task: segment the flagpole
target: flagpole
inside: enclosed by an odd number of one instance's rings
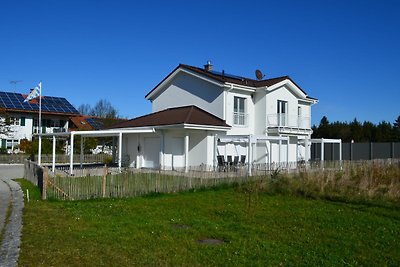
[[[38,156],[38,164],[40,167],[41,163],[41,132],[42,134],[41,125],[41,101],[42,89],[41,82],[40,80],[39,97],[39,123],[38,121],[39,129],[39,139]]]

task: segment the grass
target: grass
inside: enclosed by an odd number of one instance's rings
[[[23,180],[19,180],[24,190],[29,189],[31,200],[25,207],[23,220],[24,224],[19,266],[133,266],[137,265],[190,266],[230,265],[253,266],[297,265],[326,266],[360,265],[377,266],[400,266],[400,217],[399,206],[388,201],[385,205],[361,204],[337,202],[319,199],[310,199],[288,195],[272,195],[255,190],[250,186],[223,187],[200,191],[172,194],[157,194],[129,199],[110,199],[79,201],[41,201],[39,191],[31,184]],[[204,238],[215,238],[225,241],[219,245],[206,245],[196,242]],[[174,227],[182,224],[189,227]]]

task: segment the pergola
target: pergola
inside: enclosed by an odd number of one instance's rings
[[[341,162],[342,158],[342,140],[340,139],[327,139],[321,138],[319,139],[310,139],[311,143],[317,143],[321,144],[321,161],[324,161],[324,144],[339,144],[339,159]]]
[[[73,163],[74,142],[75,136],[88,137],[118,137],[118,168],[121,169],[122,165],[122,138],[123,134],[130,134],[151,133],[155,133],[155,128],[145,127],[146,128],[126,129],[127,128],[121,129],[104,130],[88,131],[74,131],[63,133],[53,133],[37,134],[39,137],[38,163],[41,166],[41,138],[53,138],[52,155],[52,170],[55,171],[55,162],[56,142],[56,138],[65,138],[70,139],[70,175],[73,175]],[[81,142],[81,155],[83,152],[83,142]]]
[[[254,135],[229,135],[227,136],[222,136],[217,138],[220,143],[236,143],[234,142],[247,143],[248,145],[248,174],[250,175],[252,174],[252,170],[251,166],[254,159],[253,158],[254,145],[258,143],[263,141],[277,141],[279,145],[278,154],[279,152],[279,161],[281,158],[281,151],[282,141],[285,142],[287,147],[286,152],[286,163],[289,159],[289,136],[276,136]],[[272,152],[272,146],[271,142],[270,142],[269,153],[269,163],[271,163]]]

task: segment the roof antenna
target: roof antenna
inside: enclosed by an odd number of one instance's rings
[[[259,81],[263,79],[265,76],[266,75],[263,75],[261,71],[260,71],[258,68],[255,72],[257,80],[259,80]]]

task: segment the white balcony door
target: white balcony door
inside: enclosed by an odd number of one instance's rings
[[[278,124],[278,126],[287,126],[287,117],[288,105],[287,101],[278,100],[277,105]]]

